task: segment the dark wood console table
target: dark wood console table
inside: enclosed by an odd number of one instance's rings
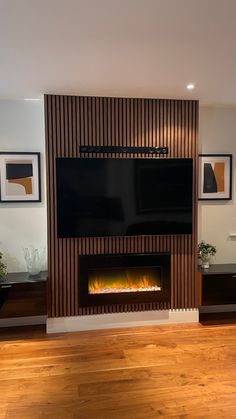
[[[5,280],[0,282],[0,319],[34,316],[42,316],[47,314],[46,297],[46,290],[47,272],[41,272],[38,276],[32,277],[26,272],[22,272],[18,273],[8,273]]]
[[[236,318],[236,264],[215,264],[210,266],[210,268],[206,270],[199,269],[198,274],[198,301],[200,321],[209,318],[217,318],[217,314],[221,313],[221,317]]]

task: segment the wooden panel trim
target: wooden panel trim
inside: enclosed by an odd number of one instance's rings
[[[199,272],[197,274],[197,305],[198,307],[202,305],[202,274],[203,273]]]
[[[48,312],[51,317],[82,315],[113,312],[185,308],[194,308],[197,304],[197,265],[196,254],[197,232],[197,192],[198,136],[198,101],[192,101],[156,99],[85,97],[45,95],[45,126],[46,148],[48,219],[48,267],[49,271],[48,302]],[[56,228],[55,157],[62,156],[80,157],[79,148],[81,144],[88,145],[121,146],[169,146],[169,156],[161,156],[157,158],[178,157],[192,157],[194,162],[193,199],[194,204],[193,219],[193,234],[189,236],[164,236],[122,237],[71,239],[57,239],[56,234]],[[164,305],[160,303],[149,303],[118,305],[100,307],[80,308],[78,304],[78,254],[87,254],[149,252],[158,252],[168,250],[171,254],[171,303]],[[138,158],[142,157],[155,158],[154,156],[133,155],[118,153],[112,157],[122,158]],[[109,153],[104,153],[103,157],[110,157]]]

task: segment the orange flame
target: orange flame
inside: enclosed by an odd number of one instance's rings
[[[136,290],[144,288],[150,288],[157,285],[157,280],[152,273],[140,274],[140,272],[124,272],[120,275],[114,275],[114,277],[110,276],[107,279],[107,276],[100,276],[94,275],[90,277],[89,284],[89,293],[98,293],[106,288],[113,290],[120,289],[129,289]]]

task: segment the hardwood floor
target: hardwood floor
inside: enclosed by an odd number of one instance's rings
[[[198,324],[154,327],[48,335],[41,328],[33,329],[0,330],[0,418],[15,419],[33,419],[44,418],[49,419],[132,418],[155,418],[163,416],[169,418],[224,418],[236,417],[236,325],[204,326]]]

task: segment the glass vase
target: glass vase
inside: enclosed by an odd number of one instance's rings
[[[24,255],[28,272],[30,276],[37,276],[41,272],[44,261],[45,255],[45,249],[41,249],[35,248],[32,246],[29,247],[24,249]]]
[[[203,258],[202,259],[202,269],[209,269],[210,265],[210,255],[208,255]]]

